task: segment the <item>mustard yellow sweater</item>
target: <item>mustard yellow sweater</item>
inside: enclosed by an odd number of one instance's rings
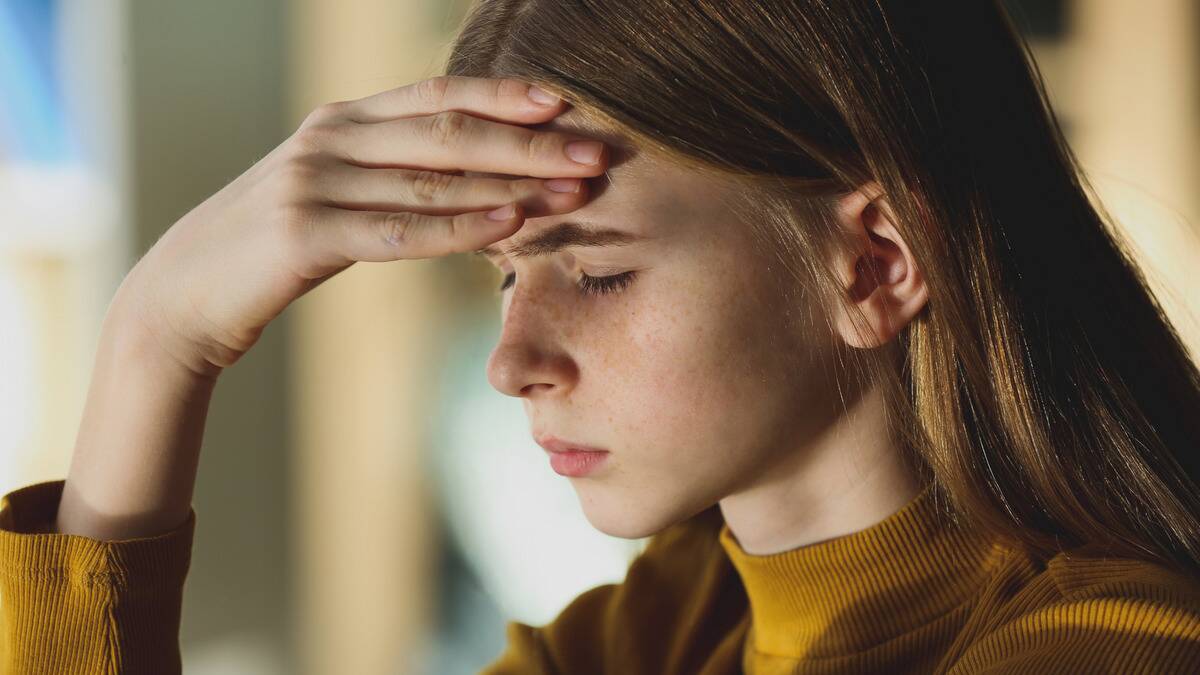
[[[951,675],[1045,673],[1200,674],[1200,581],[1145,562],[1068,551],[1041,563],[942,518],[929,485],[913,501],[883,521],[859,532],[773,555],[746,555],[726,526],[716,506],[659,533],[632,564],[623,583],[602,585],[582,593],[545,627],[509,622],[506,649],[484,674],[622,675],[836,673],[935,673]],[[51,532],[64,481],[52,481],[17,489],[0,500],[0,675],[140,673],[166,675],[182,672],[178,638],[182,591],[189,564],[196,512],[178,529],[153,537],[111,543]]]

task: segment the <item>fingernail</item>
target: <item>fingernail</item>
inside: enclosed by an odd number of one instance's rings
[[[486,218],[490,220],[502,221],[510,219],[514,215],[515,211],[514,205],[511,203],[493,210],[486,214]]]
[[[573,178],[557,178],[544,181],[544,185],[548,190],[561,193],[574,193],[579,191],[581,184],[581,180]]]
[[[595,164],[599,158],[604,145],[600,142],[596,141],[575,141],[566,144],[566,154],[574,161],[583,164]]]
[[[553,106],[559,101],[558,97],[540,88],[535,85],[531,85],[528,90],[527,94],[530,99],[539,105],[548,106]]]

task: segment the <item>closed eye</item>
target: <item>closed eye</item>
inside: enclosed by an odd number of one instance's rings
[[[628,287],[632,282],[636,272],[632,270],[613,275],[596,277],[582,274],[577,284],[581,292],[587,295],[602,295],[620,292]],[[512,287],[515,283],[515,272],[511,272],[505,275],[503,282],[498,291],[502,293]]]

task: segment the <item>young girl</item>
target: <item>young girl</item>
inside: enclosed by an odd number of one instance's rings
[[[1108,230],[1061,135],[1021,41],[996,2],[952,0],[603,0],[481,0],[468,19],[443,77],[319,108],[277,149],[174,225],[127,275],[109,308],[74,460],[67,478],[9,493],[0,512],[5,673],[179,673],[179,611],[195,519],[190,503],[204,418],[215,382],[290,302],[356,261],[393,261],[477,250],[503,272],[503,328],[487,366],[492,385],[524,402],[532,434],[575,487],[590,523],[617,537],[655,536],[622,582],[587,590],[546,627],[509,623],[507,648],[485,673],[570,673],[1200,673],[1199,374],[1133,263]]]

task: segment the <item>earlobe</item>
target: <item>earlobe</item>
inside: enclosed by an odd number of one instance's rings
[[[835,327],[842,338],[849,346],[857,348],[874,348],[888,343],[918,315],[927,301],[927,291],[924,281],[879,184],[871,181],[840,200],[837,211],[839,223],[852,244],[835,262],[837,275],[842,282],[843,304],[835,307]]]

